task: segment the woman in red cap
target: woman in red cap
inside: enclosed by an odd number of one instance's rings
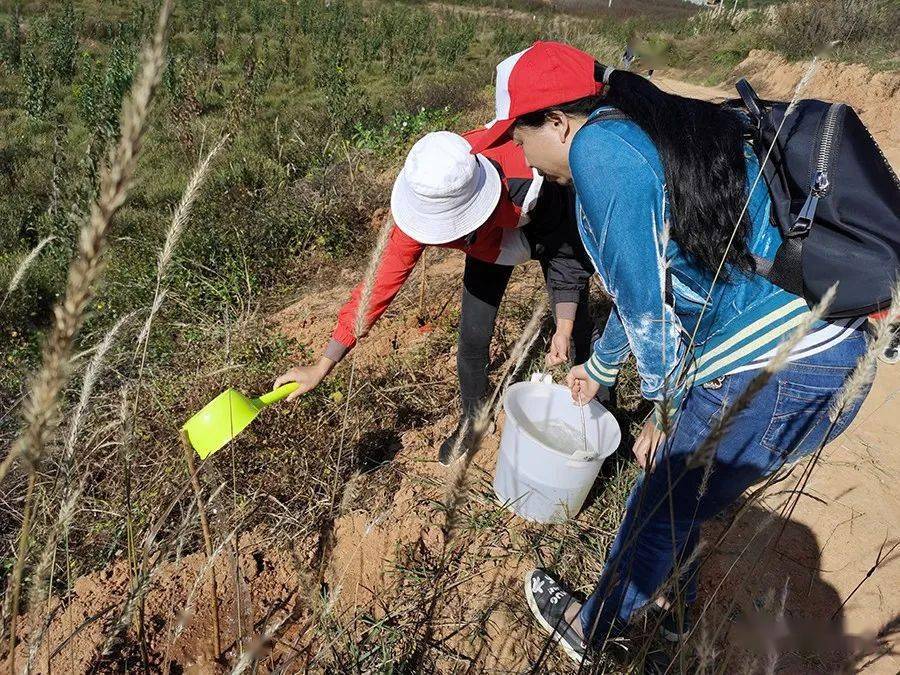
[[[511,142],[502,143],[474,157],[470,148],[486,131],[477,129],[462,136],[448,132],[429,133],[415,144],[395,182],[391,199],[391,211],[395,224],[376,274],[365,326],[371,328],[395,298],[428,244],[461,250],[466,254],[457,360],[462,412],[457,429],[440,445],[439,460],[448,465],[455,454],[468,447],[472,419],[486,394],[490,344],[498,310],[514,265],[536,258],[544,269],[557,327],[546,359],[551,366],[568,360],[572,340],[576,360],[588,358],[593,329],[588,306],[589,265],[574,224],[574,196],[570,190],[541,180],[525,162],[521,149]],[[362,285],[358,285],[339,313],[331,340],[316,363],[292,368],[275,380],[275,386],[294,381],[300,384],[289,400],[315,388],[356,344],[355,325]]]
[[[696,594],[697,548],[700,524],[732,504],[748,487],[840,435],[856,415],[864,397],[840,397],[841,390],[865,348],[864,318],[835,322],[813,321],[806,335],[790,349],[785,367],[772,375],[744,409],[731,415],[728,408],[772,360],[780,341],[811,318],[805,301],[754,273],[756,259],[772,259],[782,240],[778,228],[769,224],[770,201],[755,154],[744,141],[744,119],[730,108],[663,92],[643,77],[599,65],[590,55],[560,43],[540,42],[502,62],[497,69],[497,118],[472,150],[480,151],[511,134],[531,165],[555,182],[574,185],[579,232],[596,271],[613,300],[614,310],[589,359],[572,369],[567,380],[577,401],[587,400],[602,386],[610,386],[628,353],[635,355],[643,397],[656,403],[656,412],[635,441],[633,451],[644,473],[630,495],[625,515],[594,593],[581,604],[547,570],[535,569],[526,576],[525,597],[537,620],[575,661],[583,662],[588,650],[623,632],[634,610],[651,603],[669,611],[659,618],[667,638],[679,640],[690,628],[687,610]],[[715,425],[725,414],[730,418],[724,433]]]

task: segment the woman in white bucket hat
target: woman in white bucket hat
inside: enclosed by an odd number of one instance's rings
[[[391,198],[391,210],[395,225],[377,270],[366,323],[370,329],[392,302],[428,245],[461,250],[466,254],[457,361],[462,413],[458,427],[440,447],[439,460],[450,464],[455,447],[465,447],[472,416],[486,393],[489,349],[498,309],[514,266],[536,258],[544,271],[557,325],[547,360],[553,365],[569,359],[574,337],[575,359],[588,356],[594,328],[587,305],[590,264],[579,239],[574,218],[574,198],[570,190],[544,181],[526,163],[522,151],[512,143],[503,143],[475,156],[470,148],[486,130],[481,129],[459,135],[447,131],[428,133],[413,146],[394,185]],[[314,389],[356,343],[354,326],[362,284],[358,285],[340,311],[331,339],[317,363],[290,369],[275,381],[276,386],[293,381],[300,383],[292,398]]]

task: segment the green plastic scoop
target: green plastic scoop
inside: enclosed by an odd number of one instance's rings
[[[297,382],[291,382],[261,396],[252,399],[235,390],[230,388],[219,395],[186,422],[183,427],[192,446],[203,460],[223,447],[248,426],[263,408],[286,397],[298,387]]]

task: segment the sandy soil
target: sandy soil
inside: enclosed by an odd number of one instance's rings
[[[327,615],[352,634],[361,608],[377,619],[397,610],[429,616],[436,627],[431,639],[447,672],[474,658],[488,671],[520,672],[537,658],[532,622],[525,615],[519,589],[522,575],[534,562],[520,538],[517,522],[492,504],[489,487],[500,431],[488,437],[469,474],[470,495],[465,509],[472,518],[506,519],[502,528],[485,528],[467,539],[464,547],[445,541],[438,506],[448,487],[448,471],[434,462],[435,448],[454,422],[451,414],[431,429],[403,433],[400,452],[378,474],[386,487],[382,501],[354,498],[374,476],[359,476],[347,486],[347,508],[334,525],[333,547],[325,563],[324,580],[328,588]],[[759,523],[775,528],[766,508],[775,508],[786,486],[775,486],[759,508],[751,510],[706,567],[702,588],[707,597],[722,580],[733,587],[739,604],[759,604],[768,591],[786,589],[786,618],[796,626],[807,627],[819,649],[797,644],[782,652],[781,672],[830,672],[841,653],[876,652],[877,635],[899,612],[900,565],[894,555],[866,578],[883,547],[897,540],[900,517],[900,454],[896,450],[900,424],[900,367],[881,366],[872,392],[853,427],[827,449],[777,547],[755,567],[749,567]],[[318,541],[299,542],[290,550],[261,531],[243,534],[238,545],[240,593],[235,594],[233,553],[220,555],[214,567],[220,582],[223,649],[234,659],[238,656],[237,638],[290,617],[292,625],[262,668],[305,662],[317,652],[303,641],[312,607],[299,599]],[[105,660],[100,657],[127,589],[127,566],[122,560],[105,569],[77,580],[72,598],[52,600],[46,648],[37,655],[35,672],[45,672],[48,658],[55,672],[82,672],[101,662],[101,670],[116,671],[137,655],[112,644]],[[163,670],[169,660],[185,673],[217,672],[209,660],[211,634],[208,585],[197,581],[205,573],[202,553],[160,565],[151,581],[146,604],[148,649],[154,669]],[[857,68],[824,65],[810,83],[809,94],[841,97],[857,106],[896,167],[900,157],[898,75],[868,76]],[[349,273],[274,317],[281,330],[318,345],[328,337],[334,313],[353,283]],[[415,279],[358,352],[359,365],[372,364],[403,345],[406,349],[430,338],[418,323]],[[803,66],[788,66],[763,53],[753,52],[737,71],[749,75],[764,95],[785,97],[802,75]],[[425,565],[447,555],[455,566],[454,583],[435,608],[407,563]],[[429,287],[454,303],[459,291],[461,255],[436,256],[429,266]],[[708,97],[732,96],[729,90],[688,85],[662,77],[661,85],[684,94]],[[900,658],[889,653],[866,665],[865,673],[900,672]],[[35,627],[23,616],[20,637],[24,642]],[[714,522],[704,536],[713,537],[722,526]],[[240,627],[233,619],[238,601],[242,607]],[[719,607],[719,615],[727,620],[732,607]],[[27,657],[24,643],[19,649],[20,664]],[[63,642],[76,627],[82,627],[73,639]],[[451,360],[441,366],[451,376]]]

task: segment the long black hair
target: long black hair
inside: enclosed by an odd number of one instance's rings
[[[664,171],[671,212],[670,234],[685,253],[711,272],[717,271],[724,255],[723,278],[727,278],[730,266],[746,271],[754,270],[753,259],[748,250],[747,241],[751,225],[746,213],[741,217],[747,197],[746,168],[743,146],[743,123],[735,112],[717,104],[666,93],[642,76],[627,71],[613,70],[608,77],[608,85],[600,95],[588,97],[519,117],[516,124],[531,127],[542,126],[550,112],[558,111],[570,116],[585,116],[602,105],[613,106],[629,117],[650,137],[660,155]],[[596,63],[595,76],[600,81],[605,66]],[[729,242],[740,217],[737,231],[729,248]]]

